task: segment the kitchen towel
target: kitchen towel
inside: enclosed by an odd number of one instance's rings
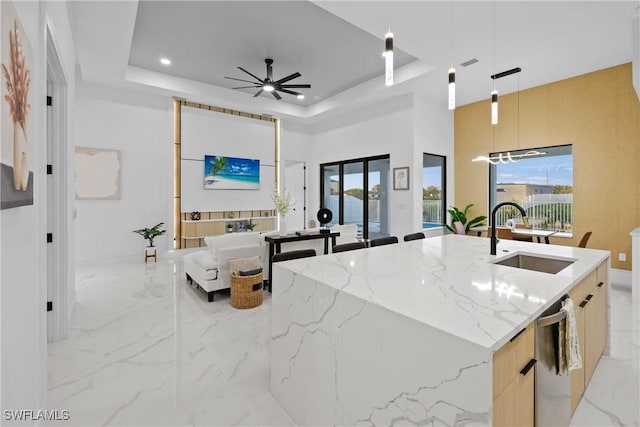
[[[559,323],[558,370],[558,375],[566,375],[569,371],[582,368],[582,362],[580,354],[580,346],[578,333],[573,302],[571,298],[567,297],[562,302],[562,310],[566,312],[566,318]]]

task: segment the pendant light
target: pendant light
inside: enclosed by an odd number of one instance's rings
[[[453,66],[453,38],[455,33],[453,26],[453,0],[451,0],[450,5],[450,29],[451,27],[450,42],[451,66],[448,72],[448,110],[455,110],[455,74],[456,70]]]
[[[494,125],[498,124],[498,93],[495,87],[495,77],[493,80],[493,89],[491,93],[491,124]],[[493,2],[493,71],[495,76],[496,49],[496,39],[495,34],[496,30],[495,5],[495,0]]]
[[[511,152],[499,153],[493,156],[479,156],[473,159],[474,162],[480,161],[484,161],[494,165],[512,163],[516,163],[523,158],[541,156],[548,153],[535,150],[529,150],[523,153],[513,154]],[[520,151],[519,143],[520,135],[520,87],[519,74],[518,74],[517,87],[517,151]],[[490,76],[494,81],[498,79],[509,75],[519,73],[523,70],[518,67]],[[493,137],[495,140],[495,129],[493,129]],[[492,94],[492,108],[494,103],[493,100],[493,91]],[[497,93],[495,95],[497,99]]]
[[[385,83],[387,87],[393,85],[393,71],[394,73],[393,64],[393,33],[389,30],[385,35],[385,50],[383,56],[385,59]]]

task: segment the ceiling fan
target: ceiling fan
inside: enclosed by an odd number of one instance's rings
[[[295,95],[300,99],[304,98],[303,94],[289,89],[298,88],[310,88],[311,84],[285,84],[290,81],[302,75],[298,72],[295,73],[273,82],[272,68],[273,60],[269,58],[265,59],[267,71],[267,75],[265,79],[261,79],[243,68],[238,66],[237,68],[254,78],[256,82],[225,76],[225,78],[252,84],[252,86],[235,87],[231,89],[259,88],[259,90],[253,97],[259,96],[263,91],[271,93],[278,101],[282,98],[277,92],[283,92],[288,94]]]

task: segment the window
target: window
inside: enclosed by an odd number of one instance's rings
[[[561,232],[571,233],[573,221],[573,158],[571,145],[565,145],[534,149],[547,154],[541,156],[525,157],[514,163],[499,163],[495,165],[490,165],[490,204],[491,210],[500,202],[509,201],[517,203],[525,209],[530,223],[535,229],[550,230]],[[522,223],[521,216],[517,209],[506,206],[498,211],[496,217],[496,226],[504,226],[507,220],[511,219],[516,223]],[[511,154],[523,154],[530,150],[511,151]],[[501,153],[491,153],[492,157]]]
[[[329,225],[356,223],[360,234],[365,238],[377,238],[389,235],[389,192],[390,180],[389,155],[362,159],[357,159],[320,165],[321,171],[321,205],[331,210],[333,214],[333,219]]]
[[[446,221],[446,157],[432,154],[423,153],[423,187],[422,208],[423,228],[427,228],[438,227],[444,225]]]

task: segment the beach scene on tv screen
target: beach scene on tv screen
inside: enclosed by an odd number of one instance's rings
[[[204,168],[204,189],[220,189],[259,190],[260,178],[260,163],[258,159],[250,159],[220,156],[205,155]]]

